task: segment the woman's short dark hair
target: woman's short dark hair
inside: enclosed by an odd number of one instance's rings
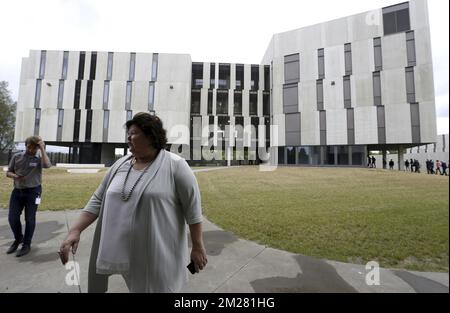
[[[125,125],[127,130],[133,125],[137,126],[140,130],[142,130],[152,143],[153,147],[158,150],[165,149],[167,142],[166,131],[163,127],[163,124],[160,118],[155,115],[150,114],[145,112],[140,112],[136,114],[131,120],[127,121]]]

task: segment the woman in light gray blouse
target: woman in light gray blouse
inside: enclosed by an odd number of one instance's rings
[[[80,239],[80,233],[98,218],[91,251],[88,280],[88,292],[106,292],[108,284],[108,277],[113,274],[120,274],[124,277],[130,292],[179,292],[187,280],[187,264],[192,261],[197,273],[207,265],[207,259],[202,237],[202,217],[200,193],[195,176],[185,160],[163,149],[167,143],[166,134],[160,119],[147,113],[139,113],[126,123],[129,149],[132,155],[121,158],[109,169],[102,182],[89,201],[60,247],[60,253],[63,263],[67,262],[70,249],[75,253]],[[188,224],[192,243],[192,249],[189,256],[186,224]]]

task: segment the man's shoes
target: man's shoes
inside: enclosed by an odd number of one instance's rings
[[[11,246],[9,248],[6,253],[8,254],[12,254],[13,253],[17,250],[19,245],[20,245],[21,242],[22,244],[22,240],[15,240]]]
[[[31,249],[30,246],[31,245],[23,244],[21,249],[17,252],[16,257],[21,257],[29,253]]]

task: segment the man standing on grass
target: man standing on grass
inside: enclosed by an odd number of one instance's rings
[[[14,188],[11,194],[9,208],[9,213],[8,218],[10,226],[15,238],[15,240],[7,251],[7,254],[15,253],[21,243],[23,244],[21,249],[17,252],[16,256],[19,257],[29,253],[36,222],[36,214],[37,208],[40,203],[42,190],[41,186],[42,176],[42,168],[47,168],[51,167],[51,163],[45,151],[45,145],[40,136],[32,136],[26,139],[25,144],[26,148],[25,152],[15,154],[11,159],[6,176],[14,180]],[[22,233],[22,225],[20,219],[21,213],[25,207],[25,234]],[[40,156],[36,155],[38,150],[40,150]]]

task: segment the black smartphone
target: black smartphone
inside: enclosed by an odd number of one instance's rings
[[[193,263],[192,259],[190,263],[187,267],[192,274],[195,274],[196,273],[195,268],[194,261]]]

